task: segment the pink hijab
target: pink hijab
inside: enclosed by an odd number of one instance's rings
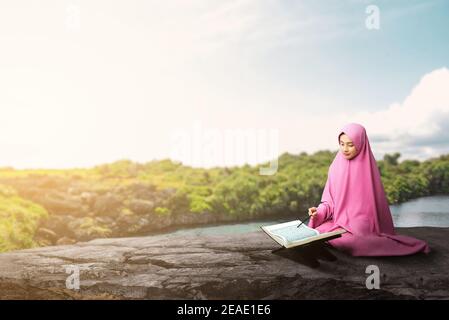
[[[341,227],[348,231],[340,238],[329,241],[330,245],[356,256],[377,256],[406,255],[421,252],[429,253],[430,249],[424,241],[406,236],[396,235],[389,206],[376,162],[372,152],[365,128],[361,124],[351,123],[343,127],[338,136],[338,141],[341,134],[345,133],[353,142],[357,152],[354,158],[347,160],[341,152],[337,154],[329,168],[327,181],[322,196],[321,202],[317,209],[317,215],[309,221],[309,226],[315,228],[321,232],[331,231]]]

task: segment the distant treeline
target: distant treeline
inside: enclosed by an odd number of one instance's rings
[[[86,169],[56,170],[15,170],[11,168],[0,168],[0,252],[39,245],[66,244],[100,237],[136,235],[176,225],[250,219],[272,216],[304,215],[308,207],[318,204],[326,181],[328,169],[337,152],[320,151],[313,154],[301,153],[297,155],[285,153],[278,158],[278,171],[273,175],[259,175],[259,168],[269,166],[266,162],[257,166],[219,167],[207,169],[194,168],[166,159],[141,164],[125,160]],[[449,194],[449,154],[424,161],[406,160],[399,162],[400,153],[385,155],[384,159],[377,162],[390,205],[418,197],[439,194]]]

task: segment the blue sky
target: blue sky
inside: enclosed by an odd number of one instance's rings
[[[21,168],[56,168],[83,167],[124,159],[143,162],[170,157],[188,164],[204,166],[263,162],[282,152],[313,152],[324,149],[335,149],[338,130],[347,122],[359,122],[366,127],[375,156],[381,158],[385,152],[401,152],[404,158],[424,159],[449,152],[449,133],[445,127],[449,118],[449,1],[358,1],[192,0],[144,1],[68,0],[64,1],[48,0],[40,2],[26,0],[0,4],[0,39],[5,49],[0,52],[0,85],[4,92],[0,96],[0,147],[3,151],[0,165]],[[276,143],[263,138],[244,141],[242,151],[225,147],[224,137],[228,131],[238,129],[250,134],[276,132]],[[365,24],[369,4],[379,8],[379,30],[369,30]],[[234,163],[223,162],[224,155],[235,156]]]
[[[293,82],[311,90],[318,87],[337,99],[342,105],[348,103],[346,107],[375,109],[394,101],[401,101],[424,73],[448,65],[449,45],[447,30],[449,30],[449,3],[445,1],[426,2],[420,1],[370,1],[355,4],[349,3],[335,10],[335,14],[345,17],[353,22],[347,29],[358,29],[353,34],[349,32],[333,39],[321,42],[312,50],[316,52],[307,71],[309,81],[300,81],[301,77],[297,77]],[[363,17],[357,17],[364,9],[366,3],[379,5],[381,22],[379,30],[369,31],[361,27]],[[334,76],[338,81],[321,82],[329,75]]]

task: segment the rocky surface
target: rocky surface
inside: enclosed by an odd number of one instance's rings
[[[159,235],[155,236],[130,238],[100,239],[68,245],[55,246],[24,250],[0,254],[0,298],[5,299],[449,299],[449,253],[448,240],[449,228],[399,228],[397,233],[409,235],[428,241],[432,249],[432,253],[403,257],[357,258],[332,250],[339,260],[333,261],[320,261],[319,268],[311,268],[305,265],[271,253],[278,245],[261,231],[239,235],[201,236]],[[368,265],[378,265],[381,275],[380,289],[368,290],[364,284],[368,275],[365,271]],[[74,275],[66,272],[72,265],[80,268],[80,290],[66,288],[67,277]]]

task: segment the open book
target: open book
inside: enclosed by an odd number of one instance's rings
[[[310,243],[314,241],[320,240],[328,238],[333,238],[347,231],[343,229],[338,229],[330,232],[322,233],[315,229],[309,227],[304,223],[298,228],[297,226],[302,222],[299,220],[293,220],[293,221],[266,226],[261,226],[262,230],[278,243],[286,248],[289,248]]]

